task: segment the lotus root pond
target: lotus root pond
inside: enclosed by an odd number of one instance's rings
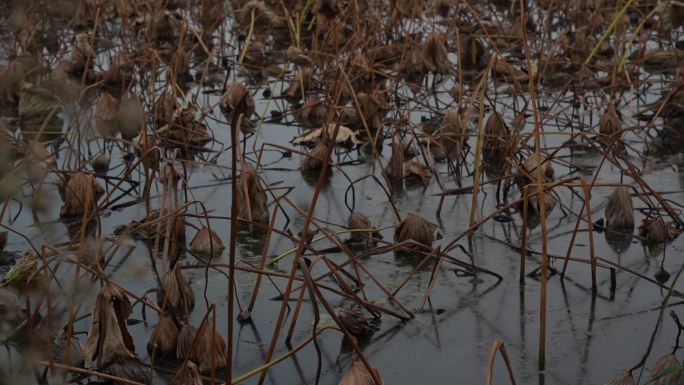
[[[405,384],[684,384],[680,335],[684,327],[684,240],[684,4],[674,0],[492,0],[3,0],[0,11],[0,384],[260,384],[398,385]]]

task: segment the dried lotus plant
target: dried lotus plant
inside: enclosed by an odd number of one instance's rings
[[[202,227],[197,233],[190,244],[190,251],[196,254],[206,256],[213,258],[220,256],[225,248],[221,239],[219,236],[214,230],[207,227]]]
[[[405,217],[397,226],[395,229],[394,238],[395,243],[400,243],[409,241],[413,241],[426,247],[432,247],[432,242],[442,237],[440,236],[438,225],[429,222],[417,214],[413,213],[409,213]],[[408,248],[414,248],[414,246],[408,246]]]
[[[226,346],[224,338],[219,334],[214,325],[205,322],[203,326],[197,331],[195,343],[192,349],[192,357],[194,361],[198,363],[200,373],[208,373],[216,369],[221,369],[225,367],[226,363]]]
[[[376,368],[372,367],[371,368],[375,376],[380,382],[379,384],[376,383],[372,375],[364,363],[360,361],[354,361],[351,366],[340,380],[339,385],[383,385],[384,382],[380,373]]]
[[[68,217],[81,215],[85,212],[92,213],[97,210],[97,200],[103,195],[104,190],[95,180],[94,176],[81,172],[69,176],[63,188],[63,198],[64,202],[60,212],[61,217]]]
[[[127,379],[144,383],[149,383],[151,376],[151,371],[136,358],[133,339],[127,328],[127,320],[131,313],[131,305],[125,292],[115,284],[108,283],[99,291],[92,313],[92,319],[85,346],[85,364],[87,368],[96,367],[108,374]]]
[[[369,218],[364,214],[358,211],[353,211],[349,216],[347,222],[347,228],[351,231],[349,241],[351,242],[363,244],[371,244],[382,238],[381,234],[373,227]]]
[[[248,162],[244,160],[241,165],[241,171],[239,180],[238,197],[238,202],[241,202],[238,211],[238,218],[249,222],[263,225],[267,225],[269,221],[268,200],[266,192],[262,186],[259,178],[258,171]]]
[[[438,33],[431,33],[422,46],[422,53],[426,69],[436,74],[447,75],[452,71],[452,66],[448,58],[445,35]]]
[[[615,104],[610,103],[608,106],[605,113],[601,117],[599,121],[599,133],[601,137],[606,141],[614,140],[615,139],[619,139],[619,135],[621,134],[621,122]]]
[[[307,154],[302,162],[301,167],[302,172],[309,173],[313,173],[317,174],[321,171],[326,163],[330,162],[331,150],[327,144],[321,143],[316,146]],[[328,172],[330,172],[332,168],[328,167]]]
[[[159,358],[176,358],[176,347],[177,347],[179,331],[174,321],[168,316],[161,315],[158,323],[155,327],[149,340],[147,346],[147,350],[150,355]]]
[[[375,318],[364,316],[363,312],[358,308],[355,307],[350,309],[338,309],[336,312],[339,319],[342,324],[351,335],[361,341],[366,341],[379,329],[375,323]]]
[[[242,130],[250,129],[249,119],[254,112],[255,106],[253,98],[243,83],[232,82],[234,83],[229,84],[219,103],[221,111],[228,122],[232,122],[235,111],[239,111],[243,114],[241,119],[240,126]]]
[[[202,377],[196,364],[191,361],[185,361],[182,365],[176,372],[176,373],[171,380],[170,385],[203,385],[204,383]]]
[[[666,354],[657,361],[651,371],[651,379],[650,383],[654,385],[678,385],[684,382],[684,375],[682,371],[680,362],[674,354]]]
[[[157,304],[168,313],[173,315],[178,319],[185,319],[193,309],[195,304],[194,292],[183,275],[180,269],[180,264],[176,263],[173,268],[162,275],[159,289],[157,293]]]
[[[606,228],[610,230],[627,230],[631,233],[633,230],[635,223],[633,203],[629,191],[624,186],[618,186],[613,191],[609,197],[605,210]]]
[[[484,136],[482,145],[483,159],[487,162],[498,164],[502,162],[507,153],[509,142],[510,131],[503,118],[502,115],[497,112],[493,112],[486,121],[483,131],[483,136]]]

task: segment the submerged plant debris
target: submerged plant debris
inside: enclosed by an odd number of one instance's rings
[[[0,334],[0,384],[343,384],[347,385],[488,383],[591,384],[682,384],[681,314],[683,299],[684,121],[684,4],[676,0],[580,1],[525,0],[9,0],[0,2]]]

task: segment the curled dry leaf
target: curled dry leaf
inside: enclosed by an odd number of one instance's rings
[[[304,172],[311,173],[320,172],[326,162],[330,162],[330,157],[331,153],[329,145],[322,143],[314,147],[310,153],[306,155],[301,165],[301,170]],[[328,171],[331,170],[329,166]]]
[[[169,317],[161,315],[158,323],[154,329],[147,345],[147,350],[150,355],[156,358],[175,358],[178,339],[179,331],[173,320]]]
[[[652,243],[663,243],[672,239],[678,235],[679,231],[670,225],[666,223],[660,218],[644,218],[639,228],[639,232],[642,237],[646,238],[647,242]]]
[[[600,135],[606,138],[612,138],[620,134],[621,130],[621,124],[619,116],[616,109],[615,105],[611,103],[608,107],[606,111],[601,117],[599,121],[599,131]],[[619,136],[615,138],[619,140]]]
[[[104,189],[98,184],[93,176],[82,172],[78,172],[70,176],[63,189],[63,197],[64,203],[59,214],[63,217],[67,217],[81,215],[85,212],[92,214],[97,208],[97,200],[104,194]]]
[[[239,183],[238,195],[238,199],[241,203],[238,210],[238,218],[244,220],[264,225],[267,225],[269,221],[268,202],[268,198],[266,193],[262,186],[256,169],[248,161],[243,161],[242,166]]]
[[[119,120],[119,105],[120,103],[118,98],[109,93],[103,93],[100,97],[96,107],[95,113],[96,127],[98,131],[98,134],[104,137],[113,137],[118,130]]]
[[[109,282],[99,292],[92,312],[90,329],[89,329],[85,347],[85,361],[88,368],[95,366],[101,369],[127,358],[135,358],[135,348],[133,340],[127,329],[127,319],[131,313],[131,305],[127,295],[121,288]]]
[[[373,242],[378,239],[382,239],[381,234],[375,230],[369,218],[364,214],[358,211],[353,211],[348,218],[347,225],[348,229],[353,231],[350,234],[350,240],[353,242],[363,243],[367,244]]]
[[[403,221],[398,224],[395,230],[394,237],[395,243],[400,243],[408,241],[413,241],[431,248],[433,241],[439,239],[440,237],[439,229],[437,225],[429,222],[420,216],[414,213],[408,213]]]
[[[229,123],[232,123],[233,115],[236,110],[244,114],[240,124],[240,128],[247,128],[247,122],[254,112],[255,108],[254,100],[244,84],[237,82],[233,82],[227,86],[227,88],[219,103],[221,111]],[[242,102],[242,108],[239,107]]]
[[[502,117],[498,112],[494,111],[488,118],[485,124],[483,131],[484,138],[482,146],[483,158],[486,161],[493,163],[500,163],[505,155],[509,144],[509,129]]]
[[[170,385],[203,385],[203,380],[196,364],[191,361],[185,361],[182,366],[178,369],[176,373],[172,379]]]
[[[404,163],[405,159],[406,147],[393,136],[391,146],[392,152],[386,168],[387,175],[391,183],[396,185],[402,182],[404,178]]]
[[[446,40],[444,34],[434,32],[429,35],[422,46],[422,54],[425,66],[426,69],[434,73],[445,75],[451,73],[451,63],[449,62],[446,44]]]
[[[427,186],[432,176],[432,172],[429,167],[417,161],[411,161],[406,164],[404,174],[406,179],[408,183],[419,183],[423,185],[423,186]]]
[[[288,86],[283,93],[283,97],[290,102],[294,102],[302,100],[307,91],[313,87],[314,82],[314,78],[313,73],[310,68],[306,67],[301,67],[299,71],[295,77],[291,80]]]
[[[355,361],[340,380],[339,385],[376,385],[371,374],[368,370],[366,366],[360,361]],[[380,385],[384,384],[382,377],[377,369],[373,367],[371,368],[376,376],[380,381]]]
[[[629,191],[623,186],[618,186],[613,191],[609,197],[605,210],[606,224],[606,229],[617,230],[622,229],[627,230],[631,233],[633,230],[635,223],[633,203]]]
[[[192,356],[191,356],[195,340],[197,329],[191,325],[186,323],[187,324],[183,325],[178,335],[176,351],[176,357],[178,361],[183,361],[192,359]]]
[[[623,376],[617,377],[608,382],[606,385],[636,385],[636,383],[631,373],[628,373]]]
[[[156,131],[157,135],[163,140],[165,144],[171,147],[190,147],[194,149],[199,149],[211,141],[212,139],[205,124],[196,119],[196,114],[198,110],[197,106],[193,104],[189,104],[185,107],[178,110],[174,113],[170,124],[168,124]]]
[[[197,331],[196,341],[192,350],[192,356],[194,361],[198,363],[200,372],[205,373],[212,371],[212,369],[220,369],[225,367],[227,358],[226,353],[226,347],[224,339],[218,332],[214,326],[206,323]]]
[[[650,383],[654,385],[680,385],[684,380],[684,375],[680,369],[676,369],[670,373],[665,374],[666,370],[680,367],[680,362],[674,354],[667,354],[659,359],[651,370],[651,379]]]
[[[323,126],[328,113],[326,105],[319,99],[315,98],[309,99],[298,109],[294,112],[295,117],[302,127],[308,128],[319,127]],[[294,138],[295,141],[302,136]]]
[[[185,319],[194,308],[195,303],[194,292],[182,274],[180,268],[180,264],[176,263],[173,268],[162,275],[160,287],[157,293],[157,304],[168,313],[173,315],[178,319]]]
[[[313,130],[294,138],[290,143],[297,144],[312,144],[329,139],[335,132],[336,124],[332,123]],[[356,132],[347,127],[340,125],[337,130],[337,134],[334,141],[338,144],[349,144],[354,145],[364,143],[358,139]]]
[[[338,309],[337,314],[342,324],[352,336],[362,341],[367,340],[373,335],[378,328],[374,323],[374,318],[364,316],[364,315],[360,309],[355,307],[351,309]]]
[[[524,163],[519,167],[515,177],[516,183],[521,190],[527,185],[532,184],[536,184],[537,180],[537,169],[536,156],[532,154],[526,158]],[[550,183],[554,181],[555,170],[553,168],[550,160],[542,155],[541,158],[542,183]]]
[[[213,258],[221,255],[221,254],[225,248],[220,237],[218,235],[214,230],[207,227],[202,227],[198,232],[190,244],[190,249],[193,253]]]

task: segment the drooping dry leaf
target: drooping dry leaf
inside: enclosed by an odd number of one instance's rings
[[[380,233],[376,231],[368,217],[359,211],[354,211],[348,216],[347,226],[349,230],[353,230],[350,234],[350,240],[353,242],[363,243],[367,244],[373,242],[378,239],[383,239]]]
[[[340,380],[339,385],[376,385],[374,381],[372,376],[364,364],[360,361],[355,361]],[[371,368],[380,381],[380,385],[385,384],[380,373],[376,368],[371,367]]]
[[[97,208],[97,200],[104,194],[104,189],[98,184],[93,176],[82,172],[78,172],[68,177],[68,182],[64,185],[63,196],[64,202],[59,215],[63,217],[77,216],[87,212],[92,214]]]
[[[179,331],[173,320],[169,317],[161,315],[159,321],[159,322],[155,327],[149,340],[147,346],[148,353],[158,359],[161,358],[175,358]]]
[[[193,309],[195,304],[195,299],[193,290],[187,282],[180,269],[180,264],[176,263],[174,268],[163,274],[161,278],[161,284],[157,294],[157,304],[163,309],[173,315],[178,319],[185,319]]]
[[[260,182],[257,170],[247,161],[242,162],[239,184],[238,195],[240,205],[238,211],[238,218],[247,221],[265,225],[269,223],[268,198],[266,192]]]
[[[608,200],[605,210],[606,222],[606,228],[616,230],[616,229],[633,231],[635,223],[633,203],[629,191],[624,186],[618,186],[613,191]]]
[[[668,374],[665,374],[668,369],[672,370],[672,369],[680,366],[680,362],[674,354],[666,354],[657,361],[651,371],[651,384],[656,385],[680,385],[684,380],[684,375],[681,370],[675,370]]]
[[[406,164],[404,173],[406,178],[407,182],[413,183],[418,182],[422,184],[423,186],[427,186],[432,176],[432,172],[430,168],[420,162],[416,161],[411,161]]]
[[[185,361],[184,363],[178,370],[172,379],[170,385],[203,385],[203,380],[196,364],[191,361]]]
[[[429,222],[420,216],[414,213],[410,213],[405,216],[403,221],[398,224],[395,230],[394,237],[395,244],[411,240],[428,247],[432,246],[433,241],[440,238],[438,225]]]
[[[218,235],[214,230],[207,227],[202,227],[198,232],[190,244],[190,249],[193,253],[212,258],[219,257],[225,248],[220,237]]]

